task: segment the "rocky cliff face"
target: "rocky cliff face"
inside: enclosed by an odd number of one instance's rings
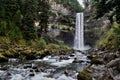
[[[98,19],[94,19],[94,12],[93,14],[94,6],[93,8],[90,4],[85,10],[84,12],[85,16],[85,43],[90,45],[93,46],[97,43],[98,40],[102,39],[102,37],[109,28],[110,30],[111,24],[110,26],[110,22],[106,15],[105,15],[102,17]]]
[[[57,42],[62,41],[66,44],[70,46],[74,45],[73,44],[74,38],[74,33],[75,19],[75,12],[71,10],[69,6],[66,6],[62,4],[57,4],[54,0],[50,0],[49,4],[51,5],[51,10],[50,8],[51,13],[49,19],[49,24],[48,29],[47,36],[53,39],[54,39],[53,42],[57,41],[59,41]],[[52,40],[51,41],[52,43]]]
[[[64,42],[64,43],[70,46],[72,46],[74,41],[74,34],[75,22],[75,18],[76,12],[72,11],[69,6],[66,6],[62,4],[58,4],[53,0],[51,0],[50,4],[51,6],[51,16],[49,18],[49,23],[50,21],[49,28],[49,32],[47,33],[49,37],[53,38],[51,39],[60,40]],[[93,11],[94,7],[90,5],[85,9],[84,13],[85,21],[84,28],[85,26],[85,44],[93,46],[97,43],[98,40],[102,39],[102,37],[109,28],[111,27],[110,22],[105,14],[102,18],[96,19],[94,19],[94,15]]]

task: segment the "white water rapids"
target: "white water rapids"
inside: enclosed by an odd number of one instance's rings
[[[18,64],[17,62],[13,62],[13,63],[11,62],[7,64],[2,65],[0,66],[7,67],[8,67],[7,70],[0,70],[0,80],[77,80],[77,76],[78,72],[82,71],[88,64],[87,62],[89,62],[89,61],[86,56],[80,53],[76,54],[77,53],[70,55],[62,55],[50,56],[52,55],[47,56],[42,59],[38,59],[30,61],[24,62]],[[38,72],[33,72],[34,74],[34,76],[32,76],[28,75],[32,72],[29,71],[31,70],[33,66],[37,66],[38,69],[43,69]],[[82,61],[83,62],[73,63],[73,62],[76,57],[78,61]],[[29,68],[25,68],[26,64],[27,66],[28,64],[33,65]],[[60,57],[63,57],[67,59],[61,59],[60,61]],[[68,71],[68,75],[65,74],[65,71]],[[9,73],[11,75],[8,75],[8,71]]]

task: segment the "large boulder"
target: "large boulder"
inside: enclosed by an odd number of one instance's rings
[[[77,75],[77,79],[80,80],[92,80],[92,77],[89,76],[87,69],[84,70]]]

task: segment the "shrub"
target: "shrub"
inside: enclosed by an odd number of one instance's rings
[[[45,48],[46,44],[46,41],[42,38],[41,38],[38,43],[39,43],[39,45],[41,49]]]
[[[101,42],[100,40],[99,46],[103,48],[112,49],[116,49],[120,48],[120,24],[114,23],[112,28],[107,32],[103,40]]]

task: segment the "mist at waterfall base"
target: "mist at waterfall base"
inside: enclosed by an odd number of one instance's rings
[[[86,45],[84,45],[84,17],[83,13],[77,13],[76,16],[76,21],[75,32],[74,45],[74,49],[77,50],[86,50],[90,49],[90,46]]]

